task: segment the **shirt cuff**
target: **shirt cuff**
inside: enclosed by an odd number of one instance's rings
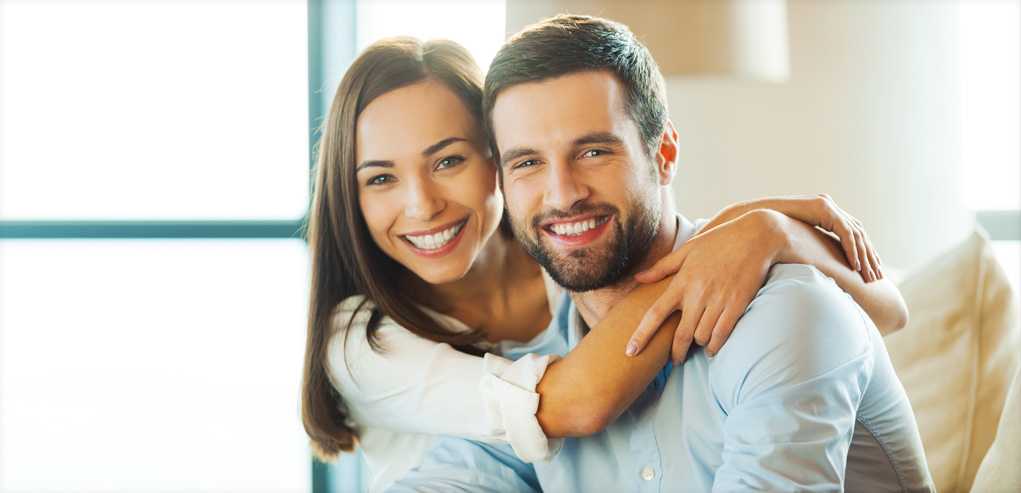
[[[564,440],[558,439],[551,440],[547,438],[536,417],[539,401],[539,394],[535,392],[535,387],[544,374],[548,365],[557,359],[557,355],[544,355],[528,354],[513,362],[507,359],[487,352],[484,356],[484,376],[481,382],[481,390],[491,429],[503,431],[504,437],[519,458],[527,463],[550,460],[560,449]]]

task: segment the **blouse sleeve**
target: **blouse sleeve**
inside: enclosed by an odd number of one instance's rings
[[[416,335],[400,326],[388,317],[383,317],[376,333],[380,348],[378,352],[370,346],[366,337],[366,328],[372,304],[367,303],[358,311],[362,297],[352,297],[341,303],[334,314],[334,335],[328,345],[328,369],[332,383],[342,395],[347,409],[357,425],[403,432],[447,435],[484,441],[509,443],[519,458],[529,462],[548,459],[555,453],[560,441],[549,442],[535,417],[540,399],[534,388],[555,356],[530,354],[515,361],[491,354],[479,357],[460,352],[448,344],[435,342]]]

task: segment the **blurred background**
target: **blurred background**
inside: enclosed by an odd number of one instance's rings
[[[0,0],[0,491],[361,491],[364,487],[357,455],[330,466],[312,462],[300,421],[298,400],[305,334],[308,256],[299,230],[309,199],[309,170],[318,127],[346,66],[365,45],[392,34],[454,39],[469,48],[484,70],[508,33],[558,10],[600,14],[625,22],[649,45],[667,76],[671,116],[680,134],[681,164],[675,191],[681,211],[690,217],[706,217],[730,202],[768,195],[825,192],[864,222],[886,265],[907,273],[964,239],[977,224],[984,228],[1015,287],[1021,274],[1021,166],[1019,156],[1019,4],[1017,0],[639,1],[622,10],[610,1],[411,1],[382,0],[56,1]]]

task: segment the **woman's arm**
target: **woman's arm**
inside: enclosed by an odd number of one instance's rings
[[[852,270],[842,254],[839,244],[824,232],[803,222],[778,213],[774,213],[779,228],[788,232],[781,237],[787,238],[789,243],[782,251],[778,263],[796,263],[811,264],[830,277],[860,305],[873,321],[883,336],[888,335],[906,326],[909,318],[907,307],[898,289],[891,280],[881,277],[871,282],[865,282],[860,274]]]
[[[853,270],[858,271],[866,282],[883,278],[878,254],[870,244],[863,226],[859,220],[842,209],[826,194],[764,198],[736,203],[726,207],[710,220],[704,228],[707,230],[756,209],[770,209],[813,226],[817,226],[823,230],[835,234],[840,242],[849,265]]]
[[[642,393],[658,372],[662,370],[670,354],[674,331],[680,318],[679,314],[672,314],[653,336],[645,350],[637,356],[629,357],[621,350],[631,337],[632,331],[650,307],[669,285],[671,278],[654,283],[640,285],[606,315],[565,357],[550,364],[536,388],[540,396],[536,419],[549,438],[588,436],[600,432],[611,423]]]
[[[649,336],[645,350],[630,357],[622,350],[633,336],[634,329],[659,299],[677,300],[684,298],[685,291],[676,291],[678,277],[687,281],[682,286],[699,284],[699,293],[718,294],[751,293],[746,301],[736,299],[731,303],[742,312],[765,281],[767,273],[787,241],[779,237],[782,232],[768,226],[759,213],[752,213],[726,222],[714,228],[711,234],[701,234],[698,243],[686,244],[678,252],[689,249],[699,256],[698,262],[680,266],[675,276],[664,275],[661,281],[639,285],[619,303],[563,358],[550,364],[536,389],[541,397],[536,417],[548,437],[585,436],[599,432],[612,422],[636,399],[665,364],[671,354],[685,354],[688,348],[676,349],[675,329],[686,320],[674,310],[666,311]]]
[[[584,436],[600,432],[631,404],[660,370],[671,352],[679,362],[694,339],[713,353],[719,349],[765,279],[769,268],[775,263],[795,262],[812,264],[831,277],[859,303],[871,308],[870,315],[889,313],[893,318],[882,319],[886,328],[903,326],[906,322],[906,309],[898,291],[889,281],[865,283],[861,276],[847,265],[838,243],[821,231],[777,212],[751,208],[746,212],[735,207],[724,212],[734,216],[715,219],[704,227],[701,233],[678,251],[694,257],[686,269],[682,258],[676,266],[660,267],[660,280],[638,287],[609,313],[566,357],[550,365],[536,389],[542,396],[536,418],[549,437]],[[656,329],[648,331],[644,350],[632,358],[621,354],[620,347],[632,338],[631,330],[639,321]],[[712,315],[686,318],[676,313],[679,300],[685,300],[685,287],[694,287],[697,295],[687,297],[694,307],[687,312]],[[664,308],[654,314],[656,305]],[[863,243],[863,251],[872,247]]]
[[[719,225],[753,211],[763,211],[762,218],[769,228],[781,233],[769,235],[783,242],[774,260],[779,263],[803,263],[815,266],[831,278],[863,308],[884,336],[905,326],[908,319],[907,307],[895,285],[883,277],[881,260],[870,242],[861,222],[836,205],[828,195],[821,194],[817,196],[798,196],[760,199],[731,205],[717,214],[689,244],[665,257],[650,269],[636,276],[641,282],[652,282],[679,271],[696,239]],[[710,320],[688,320],[689,324],[682,323],[677,338],[684,338],[692,330],[696,341],[714,354],[730,334],[737,318],[717,316],[709,310]],[[687,279],[676,275],[672,289],[655,304],[635,332],[632,341],[639,349],[668,313],[683,307],[677,292],[681,283],[698,282],[706,276]],[[705,304],[695,303],[689,298],[686,304],[689,312],[705,309]],[[682,353],[676,344],[674,352],[675,360]],[[744,292],[740,299],[750,301],[750,293]],[[697,286],[688,290],[700,290]]]

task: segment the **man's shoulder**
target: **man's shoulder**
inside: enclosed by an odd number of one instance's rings
[[[798,264],[780,264],[773,267],[765,283],[737,324],[730,338],[710,364],[710,377],[715,391],[735,401],[743,386],[750,382],[779,385],[807,381],[843,365],[865,359],[872,351],[870,332],[876,328],[850,297],[830,279],[813,266]]]
[[[776,333],[791,338],[790,330],[782,331],[778,328],[786,326],[790,329],[806,329],[819,322],[834,324],[842,323],[860,329],[867,325],[868,319],[850,296],[846,293],[830,278],[813,266],[804,264],[778,264],[772,267],[763,286],[752,300],[739,324],[772,322],[764,327],[757,327],[757,333]]]

